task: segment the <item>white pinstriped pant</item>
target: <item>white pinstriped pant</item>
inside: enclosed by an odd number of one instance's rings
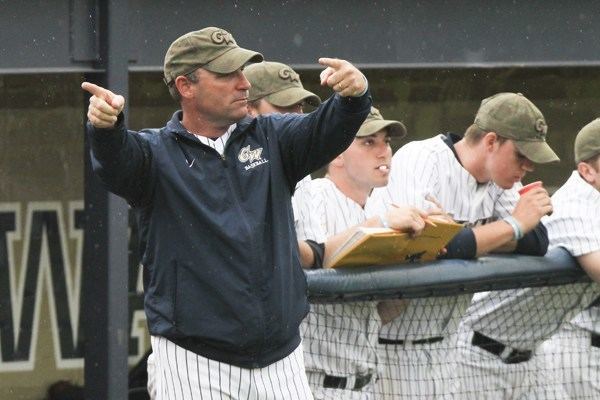
[[[264,368],[246,369],[206,358],[189,351],[162,337],[152,336],[151,341],[154,357],[155,376],[148,379],[154,382],[156,393],[156,400],[267,400],[313,400],[305,372],[302,345],[298,346],[290,355]]]

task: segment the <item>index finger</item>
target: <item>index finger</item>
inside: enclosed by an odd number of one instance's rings
[[[115,95],[109,90],[102,87],[89,82],[84,82],[81,84],[81,88],[89,93],[106,101],[110,101]]]
[[[342,66],[343,62],[343,60],[335,58],[329,58],[323,57],[318,59],[319,64],[323,65],[337,69]]]

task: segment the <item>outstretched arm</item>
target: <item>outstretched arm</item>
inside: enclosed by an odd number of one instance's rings
[[[118,95],[103,87],[84,81],[80,87],[92,95],[89,101],[87,131],[90,137],[92,167],[105,185],[110,191],[124,198],[132,205],[140,204],[144,196],[151,159],[150,150],[140,135],[127,132],[126,127],[123,123],[122,112],[125,102],[123,96]]]

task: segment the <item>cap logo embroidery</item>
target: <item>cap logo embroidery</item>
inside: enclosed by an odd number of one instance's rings
[[[213,43],[218,44],[223,44],[227,45],[232,44],[236,45],[236,43],[231,34],[227,32],[222,30],[214,31],[211,35],[211,39]]]
[[[547,133],[547,125],[543,119],[537,119],[535,123],[535,130],[540,133],[539,134],[538,137],[544,140]]]
[[[284,80],[288,80],[291,82],[295,82],[299,83],[300,82],[299,77],[299,75],[290,69],[288,68],[284,68],[280,69],[278,74],[280,78]]]

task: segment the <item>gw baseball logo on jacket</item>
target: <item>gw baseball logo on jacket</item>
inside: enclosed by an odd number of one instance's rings
[[[243,163],[250,163],[243,168],[247,171],[268,162],[268,160],[262,157],[263,148],[261,147],[252,150],[249,144],[241,149],[238,155],[238,160]]]

